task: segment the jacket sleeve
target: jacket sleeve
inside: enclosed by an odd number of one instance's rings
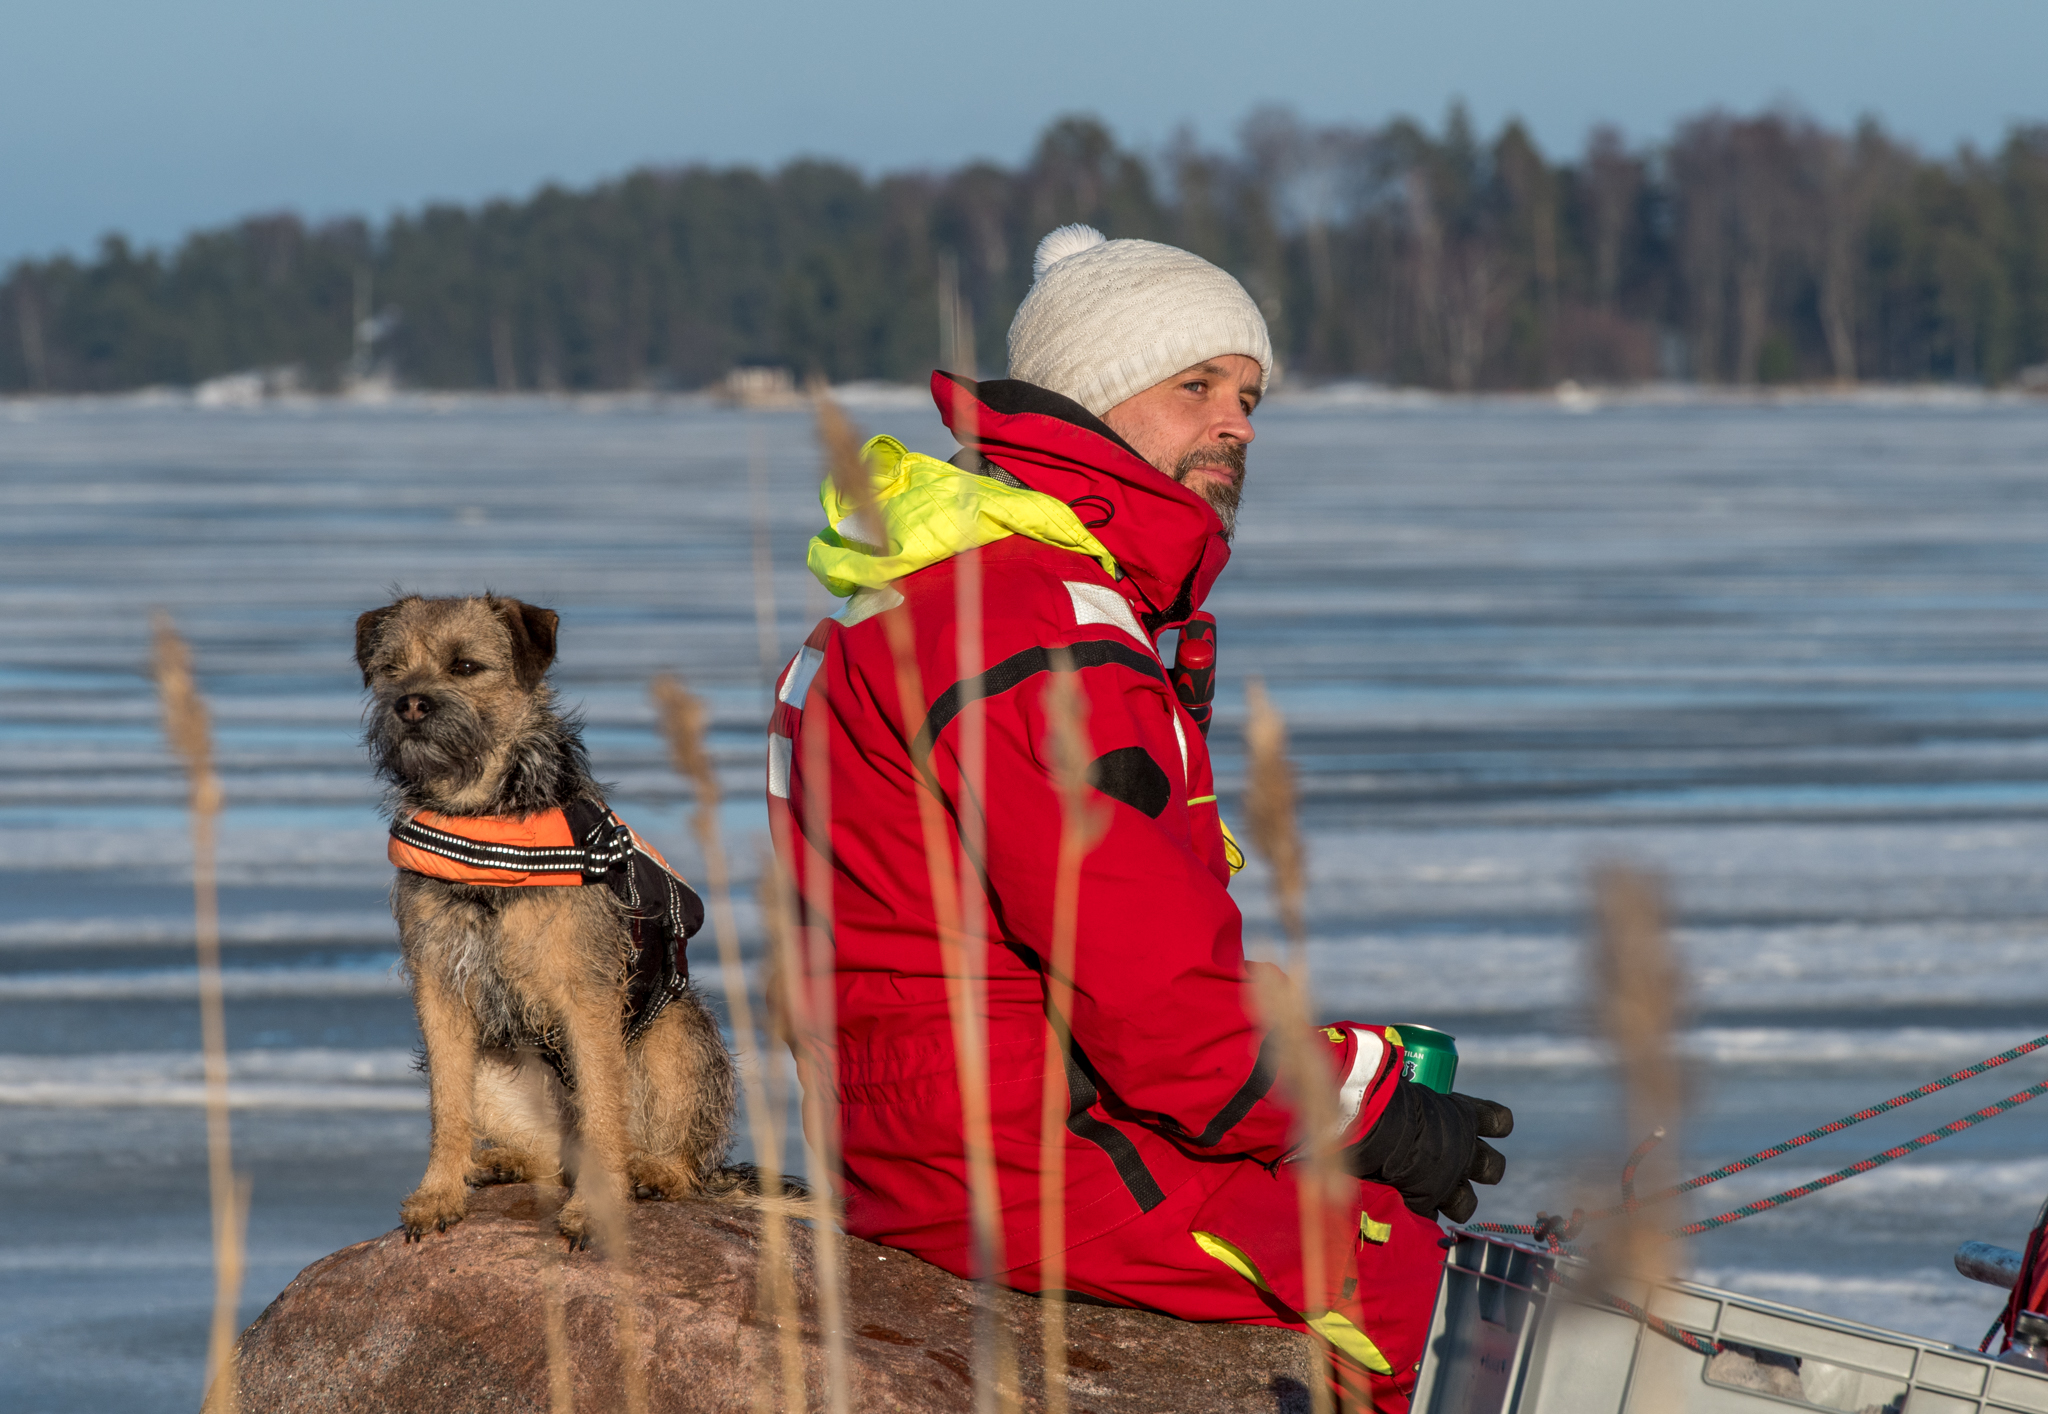
[[[1180,712],[1162,672],[1150,672],[1138,654],[1083,650],[1086,640],[1073,644],[1096,788],[1088,793],[1107,825],[1081,866],[1070,1026],[1077,1063],[1091,1079],[1109,1116],[1145,1125],[1193,1153],[1246,1155],[1265,1163],[1284,1158],[1302,1139],[1276,1084],[1278,1055],[1256,1019],[1243,950],[1240,914],[1216,868],[1191,845],[1190,811],[1215,807],[1189,801],[1190,770],[1208,787],[1201,739]],[[1062,809],[1051,766],[1048,672],[986,701],[986,768],[981,801],[965,799],[954,734],[935,741],[932,762],[958,810],[976,809],[987,821],[986,889],[996,931],[1041,971],[1050,965]],[[1399,1069],[1399,1053],[1378,1028],[1346,1024],[1317,1028],[1311,1039],[1328,1054],[1347,1143],[1379,1117]]]

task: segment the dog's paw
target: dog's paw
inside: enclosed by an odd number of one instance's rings
[[[429,1231],[443,1232],[466,1216],[467,1200],[466,1190],[459,1188],[452,1192],[429,1190],[423,1186],[406,1199],[399,1210],[406,1243],[421,1241]]]
[[[570,1251],[587,1250],[593,1245],[596,1225],[587,1203],[581,1196],[574,1196],[556,1213],[555,1222],[558,1233],[565,1239]]]
[[[524,1183],[530,1178],[526,1164],[516,1158],[492,1152],[478,1158],[470,1167],[465,1177],[468,1186],[475,1187]]]
[[[637,1154],[627,1163],[627,1178],[633,1197],[639,1200],[673,1200],[691,1195],[703,1187],[699,1177],[681,1164]]]

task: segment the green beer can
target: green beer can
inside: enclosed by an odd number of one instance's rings
[[[1404,1050],[1402,1074],[1405,1079],[1443,1094],[1451,1093],[1458,1064],[1458,1056],[1455,1038],[1446,1032],[1425,1026],[1404,1024],[1392,1028]]]

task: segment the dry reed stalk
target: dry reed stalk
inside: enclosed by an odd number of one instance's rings
[[[987,1075],[987,911],[973,902],[983,894],[978,860],[986,858],[986,709],[981,693],[971,693],[957,720],[961,807],[955,811],[960,837],[958,896],[962,901],[961,942],[965,1028],[956,1027],[956,1045],[961,1038],[973,1060],[969,1070]],[[1014,1355],[996,1327],[994,1273],[1001,1266],[1000,1206],[991,1123],[980,1126],[967,1122],[970,1185],[979,1242],[983,1250],[986,1289],[977,1315],[983,1342],[994,1354],[997,1391],[1015,1387]],[[979,680],[984,669],[982,556],[979,548],[969,548],[954,556],[956,681]],[[945,320],[946,366],[968,381],[976,378],[971,312],[957,285],[957,263],[949,256],[942,266],[941,305]],[[963,386],[954,385],[952,433],[963,446],[977,444],[978,406]],[[986,1092],[978,1100],[986,1113]]]
[[[798,1018],[806,1044],[798,1056],[805,1104],[804,1130],[811,1160],[813,1243],[820,1322],[825,1336],[827,1397],[830,1414],[850,1414],[844,1309],[845,1276],[841,1233],[840,1117],[837,1078],[836,975],[832,928],[833,876],[827,712],[805,711],[800,726],[804,798],[803,833],[819,856],[804,876],[802,948],[803,1008]],[[790,841],[792,849],[805,847],[799,841]]]
[[[1244,798],[1247,826],[1255,848],[1267,859],[1272,875],[1272,891],[1284,931],[1296,955],[1293,962],[1305,968],[1305,854],[1300,840],[1294,772],[1288,757],[1285,720],[1273,706],[1261,678],[1251,678],[1246,687],[1247,784]]]
[[[886,546],[886,533],[861,450],[863,439],[819,378],[808,384],[813,404],[816,432],[825,456],[827,472],[841,498],[852,508],[851,516],[864,544]]]
[[[1019,1399],[1013,1364],[994,1314],[993,1277],[1001,1268],[1001,1230],[993,1151],[984,1017],[975,981],[979,965],[964,929],[961,891],[950,843],[952,833],[943,804],[931,789],[917,789],[920,827],[953,1035],[962,1105],[978,1298],[973,1386],[978,1414],[1016,1407]],[[818,435],[826,454],[829,473],[868,544],[887,544],[887,538],[854,428],[824,389],[813,385]],[[892,655],[900,723],[906,740],[913,738],[925,701],[908,604],[900,603],[878,614]]]
[[[938,276],[936,290],[939,321],[939,350],[941,367],[971,379],[975,377],[975,354],[971,320],[965,307],[959,286],[957,257],[950,251],[940,252],[937,262]]]
[[[224,794],[214,767],[209,717],[192,672],[190,651],[166,613],[158,612],[153,619],[153,667],[161,701],[166,739],[186,768],[193,854],[196,953],[206,1093],[209,1177],[216,1286],[206,1368],[207,1410],[234,1414],[240,1402],[234,1356],[237,1305],[243,1278],[248,1183],[233,1174],[218,904],[217,839]]]
[[[562,1251],[557,1239],[549,1235],[541,1238],[541,1281],[544,1304],[544,1338],[548,1372],[549,1414],[573,1414],[573,1381],[566,1325],[566,1309],[561,1277]]]
[[[761,849],[757,897],[768,952],[764,996],[767,1027],[771,1041],[778,1040],[795,1056],[802,1044],[802,1000],[795,975],[794,908],[788,882],[771,847]],[[771,1285],[771,1304],[780,1327],[800,1332],[800,1307],[793,1279],[793,1259],[785,1225],[779,1219],[764,1229],[764,1262]],[[801,1349],[796,1338],[780,1341],[781,1381],[786,1408],[801,1414],[805,1407],[805,1385]],[[787,1096],[781,1055],[770,1046],[763,1055],[774,1059],[767,1067],[769,1108],[778,1115],[786,1114]],[[782,1155],[779,1134],[774,1165],[780,1172]]]
[[[643,1346],[636,1263],[632,1250],[628,1214],[608,1187],[596,1186],[590,1197],[590,1214],[612,1289],[615,1315],[615,1345],[618,1352],[625,1414],[648,1414],[648,1393],[645,1368],[641,1357]],[[551,1394],[556,1375],[551,1354]]]
[[[1594,873],[1593,988],[1602,1025],[1612,1045],[1623,1088],[1624,1123],[1632,1143],[1655,1130],[1675,1134],[1685,1101],[1684,1078],[1672,1043],[1682,992],[1679,969],[1670,948],[1662,882],[1655,874],[1625,865],[1606,864]],[[1607,1250],[1618,1276],[1653,1282],[1667,1280],[1676,1272],[1677,1254],[1657,1214],[1628,1204]],[[1640,1187],[1656,1188],[1663,1185],[1639,1177]],[[1661,1154],[1644,1162],[1663,1163]],[[1661,1153],[1676,1152],[1668,1143]]]
[[[962,801],[955,813],[961,838],[958,891],[962,903],[962,945],[969,967],[970,1016],[974,1019],[974,1040],[985,1056],[985,989],[986,941],[983,911],[967,904],[981,888],[977,863],[985,854],[986,715],[980,692],[972,692],[956,723]],[[980,549],[973,547],[954,556],[956,681],[979,681],[983,669],[983,585]],[[975,377],[971,324],[957,284],[957,262],[949,252],[942,258],[939,296],[942,324],[942,357],[947,368],[970,380]],[[968,447],[976,443],[977,404],[957,383],[952,394],[955,439]]]
[[[1071,1050],[1070,1033],[1081,867],[1108,824],[1108,816],[1093,799],[1086,776],[1092,753],[1087,726],[1087,703],[1076,682],[1070,653],[1058,649],[1045,698],[1049,727],[1047,747],[1061,801],[1062,823],[1054,886],[1051,946],[1046,971],[1048,1021],[1040,1141],[1039,1282],[1046,1414],[1067,1414],[1064,1205],[1065,1148],[1068,1101],[1066,1069]]]
[[[994,1167],[984,1009],[978,984],[980,969],[963,920],[963,902],[950,856],[948,823],[943,805],[931,790],[918,789],[919,814],[952,1030],[962,1108],[978,1298],[975,1372],[976,1410],[982,1414],[1017,1404],[1015,1383],[996,1323],[993,1279],[1002,1262],[999,1204]],[[880,615],[895,662],[899,711],[906,737],[916,730],[913,715],[924,699],[907,605],[898,605]]]
[[[766,461],[762,451],[758,425],[749,423],[749,478],[753,540],[752,551],[753,582],[758,648],[763,679],[772,686],[781,666],[769,516]]]
[[[619,1355],[626,1414],[648,1414],[648,1396],[645,1368],[641,1359],[642,1331],[637,1291],[637,1272],[630,1245],[630,1235],[625,1213],[608,1196],[591,1206],[613,1291],[616,1330],[615,1339]]]
[[[1278,1079],[1303,1131],[1294,1164],[1298,1183],[1305,1302],[1326,1302],[1332,1287],[1327,1269],[1326,1211],[1344,1204],[1348,1182],[1336,1155],[1337,1117],[1330,1066],[1311,1039],[1305,919],[1305,854],[1300,836],[1294,775],[1288,756],[1285,720],[1272,704],[1260,678],[1247,682],[1247,781],[1244,803],[1251,844],[1268,862],[1273,896],[1291,948],[1287,970],[1253,969],[1253,995],[1263,1023],[1277,1040]],[[1328,1414],[1333,1402],[1327,1350],[1319,1336],[1314,1345],[1318,1378],[1310,1380],[1314,1414]]]
[[[755,619],[763,682],[773,691],[781,665],[767,504],[766,465],[761,449],[758,425],[749,425],[749,452]],[[769,1033],[790,1045],[790,1018],[783,1003],[788,1001],[780,968],[785,964],[778,927],[786,933],[791,921],[785,887],[771,850],[765,853],[758,892],[768,947],[768,983],[764,991]],[[782,1220],[764,1224],[764,1261],[779,1326],[795,1326],[799,1307]],[[787,1114],[787,1076],[780,1053],[770,1046],[762,1052],[764,1093],[768,1112],[775,1116],[772,1166],[778,1176],[785,1171],[782,1118]],[[801,1349],[793,1338],[780,1341],[783,1396],[800,1412],[805,1402]]]
[[[717,814],[722,793],[706,743],[709,710],[671,674],[660,674],[650,683],[659,725],[669,745],[675,770],[692,782],[695,802],[691,823],[705,863],[707,887],[725,994],[737,1049],[749,1129],[754,1141],[762,1195],[763,1245],[771,1254],[784,1252],[781,1156],[781,1116],[770,1112],[765,1091],[763,1059],[746,985],[731,892],[729,867]],[[782,1288],[764,1256],[761,1266],[771,1305]],[[790,1344],[800,1339],[793,1321],[778,1320],[779,1341]],[[757,1402],[764,1392],[757,1386]]]
[[[846,1358],[846,1264],[840,1240],[840,1121],[834,968],[831,964],[831,851],[827,765],[821,754],[826,723],[824,713],[804,713],[806,830],[819,839],[823,865],[813,884],[820,898],[805,899],[805,907],[819,928],[819,944],[813,950],[801,925],[790,882],[771,849],[764,865],[764,886],[772,881],[783,941],[770,931],[770,960],[780,962],[780,991],[770,987],[770,1005],[779,995],[786,1009],[781,1037],[795,1061],[803,1115],[803,1142],[811,1176],[811,1263],[819,1323],[825,1344],[825,1406],[830,1414],[848,1413]],[[774,603],[774,577],[768,556],[768,507],[765,466],[757,440],[754,444],[754,619],[762,644],[762,673],[771,692],[781,669]],[[812,613],[809,597],[820,585],[809,577],[805,582],[805,613]],[[801,841],[781,839],[781,848],[801,848]],[[774,1111],[782,1114],[782,1098],[775,1096]]]

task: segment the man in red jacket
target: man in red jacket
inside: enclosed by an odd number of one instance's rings
[[[1202,731],[1174,691],[1154,639],[1194,616],[1224,563],[1272,352],[1262,316],[1234,278],[1188,252],[1068,226],[1040,244],[1034,285],[1010,330],[1011,378],[978,384],[934,374],[933,396],[964,451],[947,464],[875,437],[865,449],[873,498],[826,486],[827,527],[811,544],[810,567],[847,606],[817,627],[779,680],[769,745],[769,808],[815,937],[828,933],[836,970],[836,1060],[848,1230],[970,1277],[986,1264],[1010,1287],[1040,1290],[1039,1175],[1049,1021],[1072,1037],[1065,1077],[1063,1287],[1081,1297],[1198,1319],[1314,1327],[1329,1344],[1343,1389],[1386,1410],[1406,1409],[1442,1262],[1436,1214],[1469,1217],[1473,1182],[1498,1182],[1504,1162],[1481,1138],[1508,1132],[1505,1108],[1404,1081],[1398,1032],[1347,1021],[1319,1028],[1354,1198],[1326,1222],[1323,1290],[1308,1290],[1293,1156],[1305,1137],[1275,1084],[1276,1046],[1249,1010],[1239,911],[1227,893],[1235,849],[1222,822]],[[1047,985],[1062,818],[1046,692],[1055,673],[1070,673],[1084,700],[1091,784],[1106,825],[1081,867],[1068,1014],[1054,1017]],[[987,1102],[1000,1230],[995,1251],[976,1256],[956,1033],[962,971],[984,972]]]

